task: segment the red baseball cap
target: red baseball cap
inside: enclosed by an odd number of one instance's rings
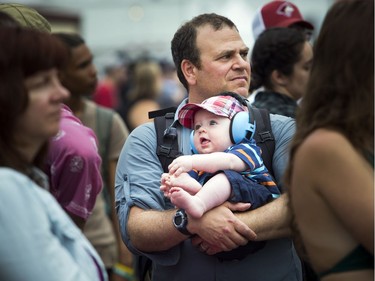
[[[273,27],[288,27],[294,24],[296,24],[307,29],[313,30],[314,28],[312,24],[304,20],[298,8],[292,3],[288,1],[279,0],[275,0],[266,4],[257,10],[254,16],[252,24],[253,34],[255,40],[264,30]]]
[[[193,103],[189,103],[183,106],[180,110],[178,114],[178,118],[180,123],[185,127],[193,129],[194,125],[194,119],[195,113],[201,109],[203,109],[212,113],[219,116],[227,117],[231,120],[237,112],[247,111],[235,97],[224,95],[219,95],[208,98],[199,104]]]

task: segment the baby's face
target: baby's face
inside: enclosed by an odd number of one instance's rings
[[[232,145],[229,132],[230,126],[230,119],[227,117],[219,116],[207,111],[202,109],[197,112],[194,117],[194,144],[199,153],[203,154],[207,153],[216,152],[221,152],[225,150]]]

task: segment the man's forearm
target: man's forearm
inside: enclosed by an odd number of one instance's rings
[[[290,211],[288,207],[288,194],[284,194],[277,199],[257,209],[245,212],[237,213],[236,212],[236,216],[253,230],[257,235],[257,241],[274,239],[288,237],[291,235],[290,224],[291,226],[291,216]]]
[[[150,252],[167,250],[185,240],[187,237],[179,232],[173,225],[172,220],[176,211],[174,210],[162,211],[146,210],[133,206],[130,211],[128,223],[128,233],[133,246],[139,250],[145,252]]]

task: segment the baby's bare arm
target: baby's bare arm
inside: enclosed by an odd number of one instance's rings
[[[177,176],[183,172],[187,172],[193,169],[212,173],[220,170],[224,170],[245,171],[246,167],[245,163],[241,159],[232,153],[218,152],[208,154],[185,155],[177,158],[170,164],[169,169],[170,174],[174,174]]]

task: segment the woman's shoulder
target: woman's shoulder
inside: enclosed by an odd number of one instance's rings
[[[306,149],[311,150],[314,152],[318,152],[320,151],[324,153],[328,151],[338,151],[343,149],[343,148],[351,146],[350,141],[343,134],[338,131],[330,129],[325,129],[321,128],[314,131],[308,136],[306,138],[301,146]]]
[[[311,166],[310,168],[318,163],[320,168],[323,169],[323,166],[327,168],[330,167],[337,167],[337,165],[341,165],[347,161],[347,159],[358,159],[359,153],[358,148],[354,147],[348,138],[338,131],[329,129],[318,129],[308,135],[296,152],[296,158],[304,162],[306,166]],[[309,162],[305,160],[309,158]]]
[[[142,110],[146,110],[151,111],[159,109],[160,107],[158,102],[152,99],[141,99],[139,100],[133,104],[132,109],[132,110],[137,111]]]
[[[320,128],[315,130],[307,137],[314,141],[339,141],[346,141],[347,139],[342,133],[338,131],[333,129],[324,128]]]
[[[159,103],[155,102],[157,101],[144,99],[134,104],[132,108],[130,108],[127,114],[127,118],[128,124],[130,128],[135,128],[140,125],[144,123],[149,122],[150,120],[148,116],[148,112],[153,111],[160,109]]]

